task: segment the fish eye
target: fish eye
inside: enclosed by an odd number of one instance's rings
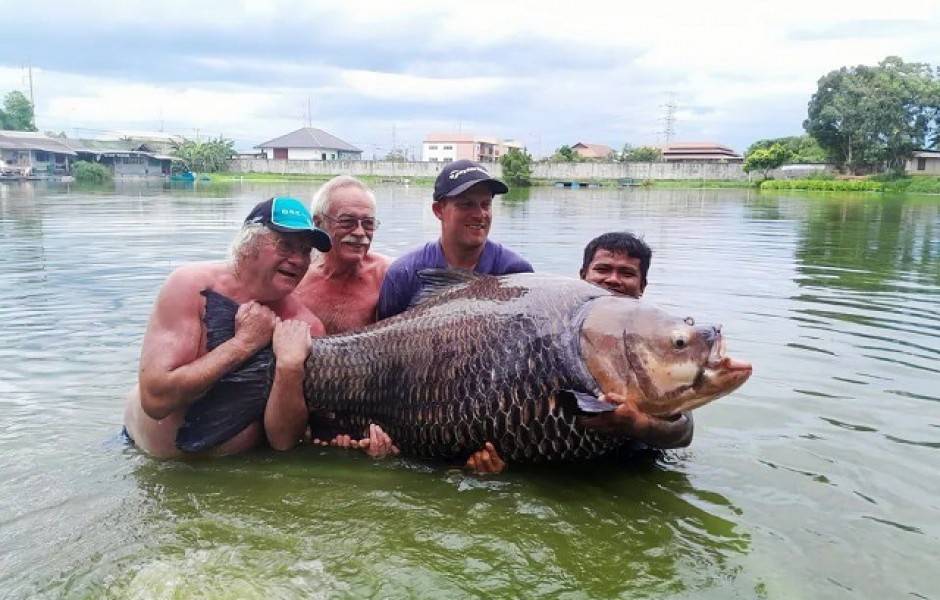
[[[672,339],[672,343],[674,348],[680,350],[685,348],[688,344],[688,339],[684,335],[680,334],[675,334]]]
[[[696,324],[695,323],[694,319],[690,316],[689,316],[684,319],[684,322],[689,326],[693,326]]]

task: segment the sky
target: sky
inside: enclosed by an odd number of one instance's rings
[[[27,2],[0,0],[0,95],[15,89],[28,93],[31,64],[38,128],[78,137],[101,137],[109,131],[164,131],[192,138],[223,135],[242,151],[311,123],[365,150],[363,158],[382,157],[395,146],[420,156],[421,141],[428,133],[453,131],[520,141],[536,156],[549,155],[562,144],[653,145],[663,143],[668,104],[675,106],[672,141],[713,141],[742,152],[756,139],[801,134],[807,105],[820,77],[843,66],[874,64],[889,55],[940,66],[940,0],[915,0],[907,2],[820,0],[733,0],[649,2],[417,2],[213,1]]]

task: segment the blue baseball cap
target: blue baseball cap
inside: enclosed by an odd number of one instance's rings
[[[464,159],[445,164],[437,177],[435,183],[433,199],[437,201],[456,196],[477,184],[485,182],[494,195],[507,193],[509,189],[505,183],[498,179],[490,176],[488,172],[480,163]]]
[[[245,224],[262,224],[275,231],[286,233],[305,233],[309,235],[313,243],[313,247],[322,252],[326,252],[331,249],[332,243],[329,234],[313,225],[310,213],[301,201],[295,198],[280,195],[261,202],[254,207],[245,220]]]

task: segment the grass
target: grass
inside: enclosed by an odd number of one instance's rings
[[[926,176],[915,176],[890,179],[882,177],[871,177],[860,179],[836,179],[814,178],[779,180],[766,180],[761,182],[759,186],[761,190],[794,190],[817,191],[837,191],[856,192],[860,191],[875,192],[912,193],[940,194],[940,177]]]

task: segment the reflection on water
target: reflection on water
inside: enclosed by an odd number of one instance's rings
[[[525,189],[496,202],[493,237],[524,253],[538,270],[576,275],[584,243],[604,230],[629,229],[642,233],[655,251],[647,299],[704,322],[724,323],[731,352],[755,362],[755,376],[740,392],[698,411],[694,445],[655,463],[583,468],[513,469],[499,478],[477,478],[404,460],[377,462],[339,452],[308,448],[284,455],[264,452],[225,460],[185,463],[155,462],[116,442],[122,396],[134,380],[139,343],[157,288],[172,268],[189,261],[222,258],[233,233],[254,202],[283,192],[310,199],[316,183],[203,185],[190,186],[123,186],[105,189],[0,184],[0,503],[0,588],[11,597],[169,597],[504,596],[623,597],[929,597],[940,584],[929,563],[940,537],[936,463],[940,444],[938,297],[940,290],[940,201],[934,198],[827,195],[767,195],[745,190]],[[437,234],[428,188],[381,186],[377,191],[381,226],[374,248],[395,256]]]

